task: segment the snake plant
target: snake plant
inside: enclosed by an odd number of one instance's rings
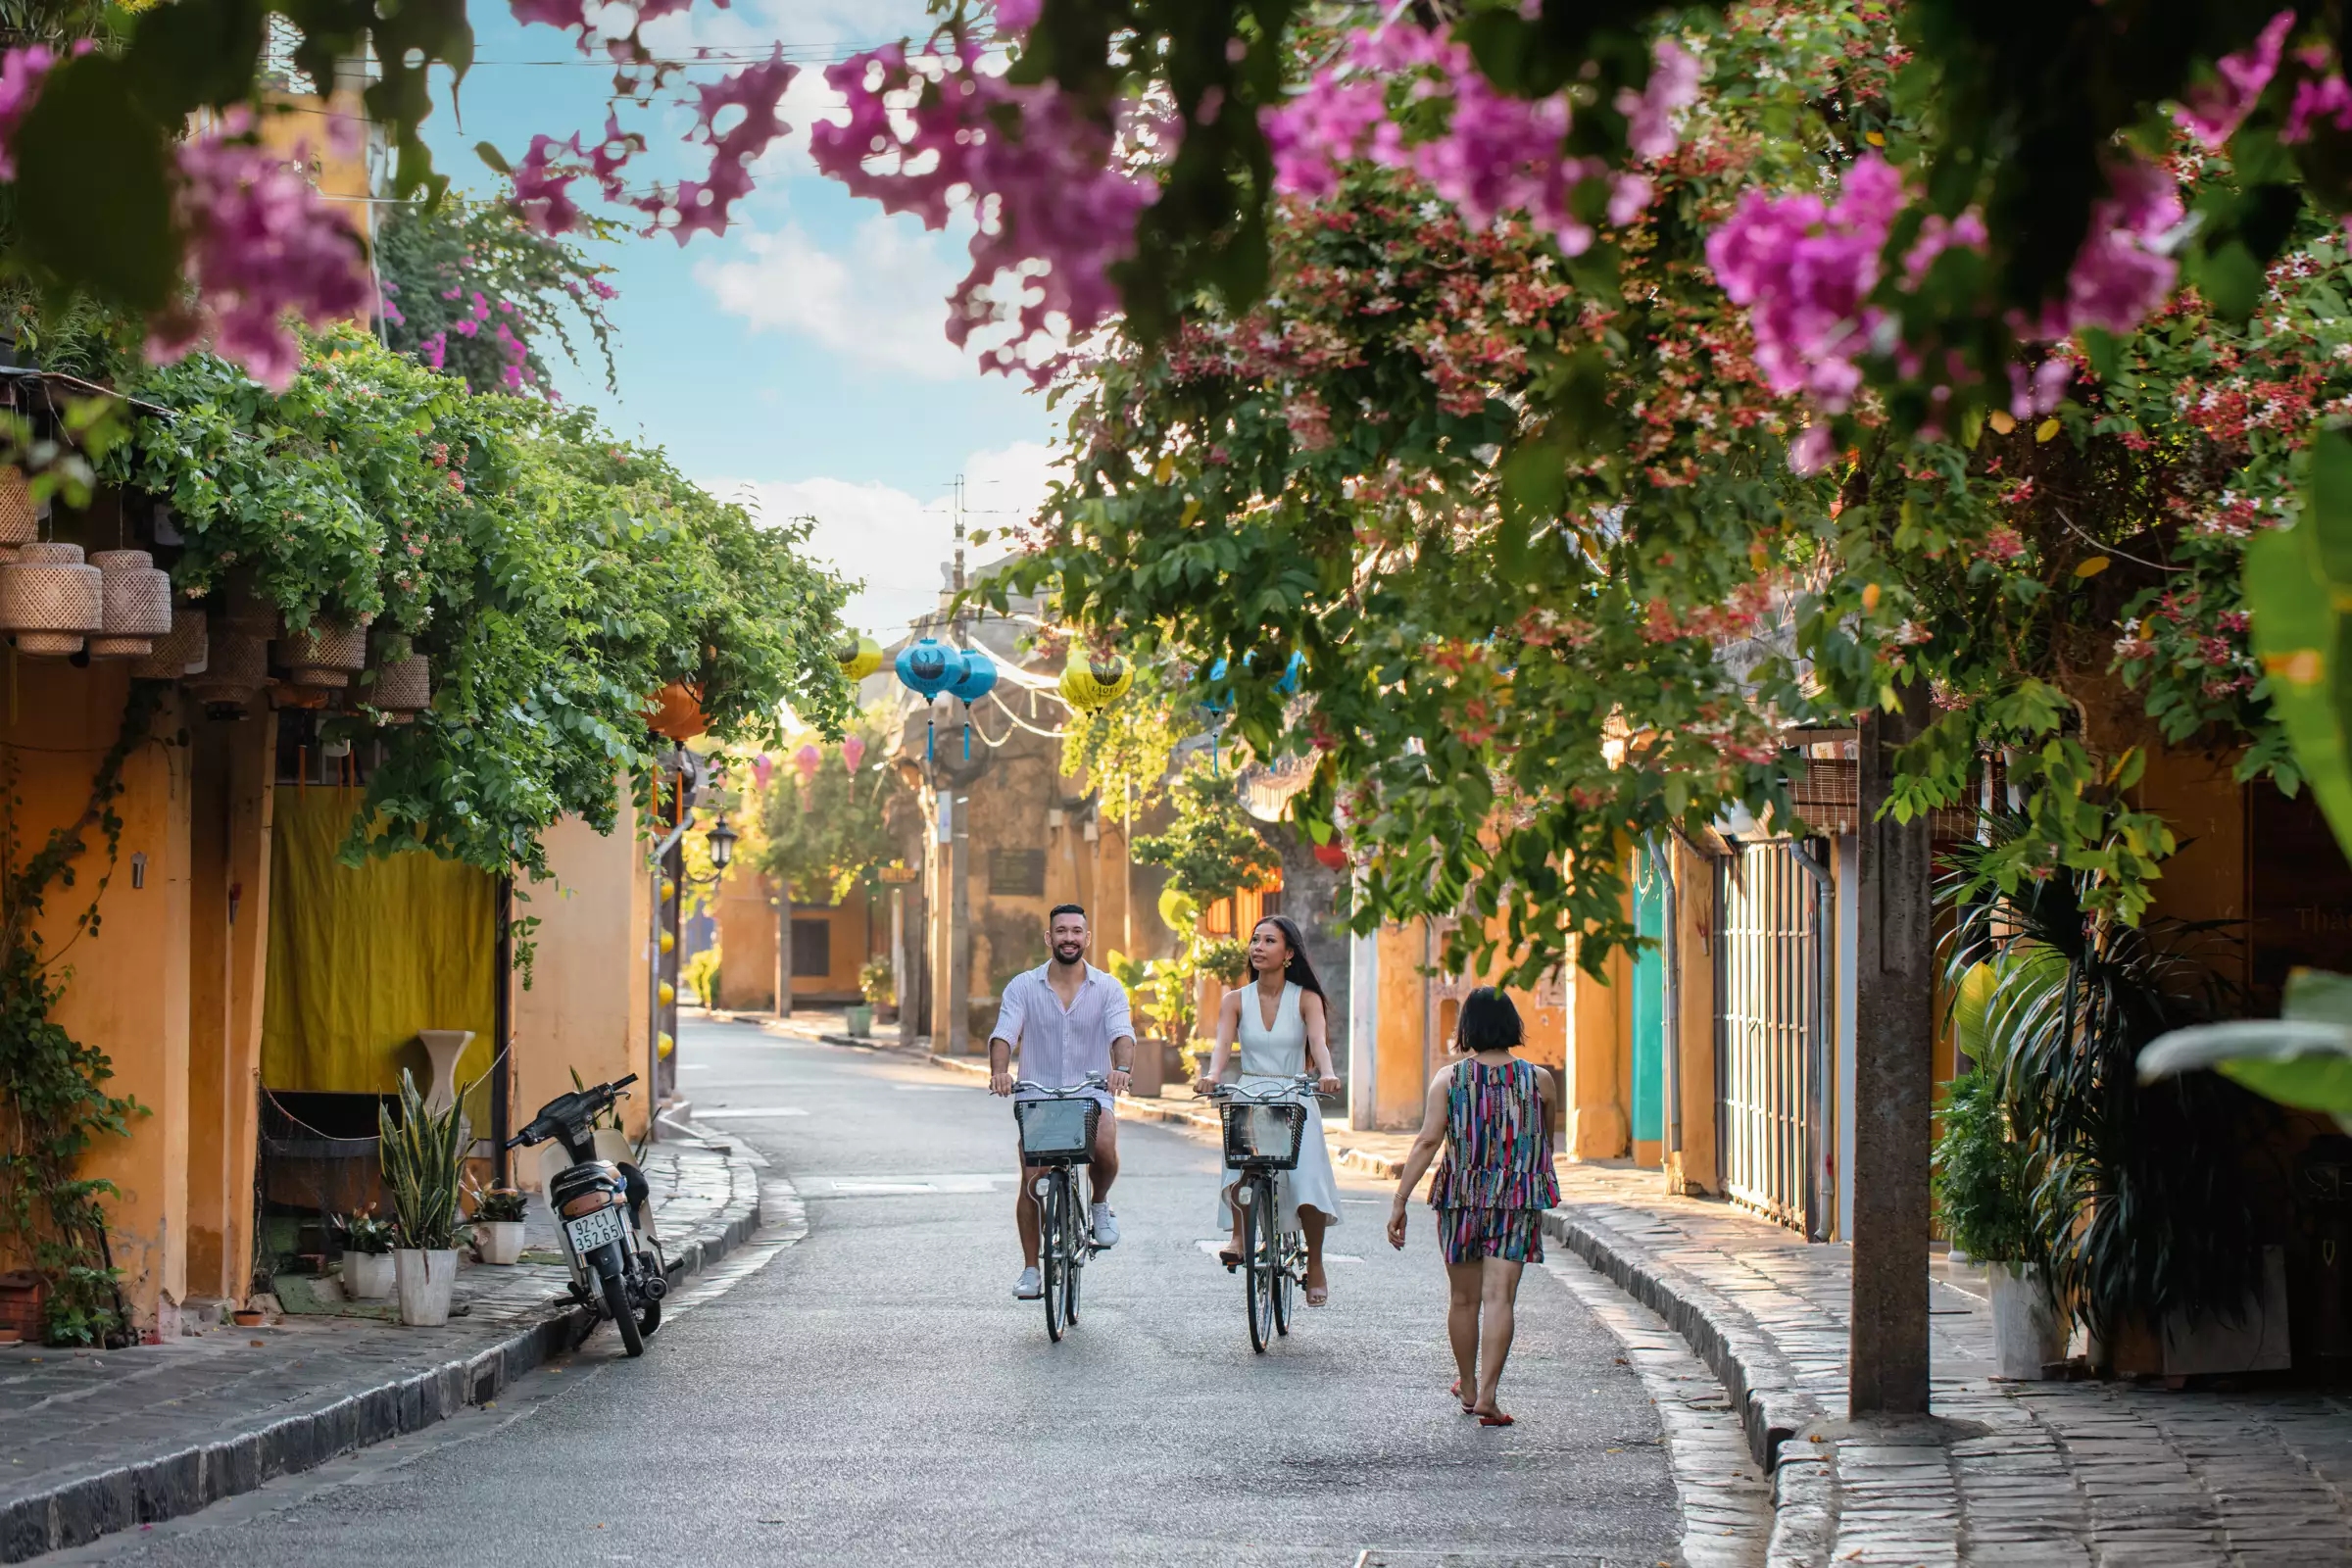
[[[379,1106],[380,1160],[404,1246],[419,1250],[449,1250],[458,1246],[465,1228],[458,1216],[464,1154],[460,1106],[455,1102],[444,1112],[429,1109],[410,1071],[402,1070],[399,1119],[396,1124],[388,1108]]]

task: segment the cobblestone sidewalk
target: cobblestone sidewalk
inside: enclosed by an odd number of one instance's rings
[[[466,1267],[460,1273],[459,1315],[442,1328],[404,1328],[372,1316],[292,1314],[270,1329],[224,1328],[160,1345],[109,1351],[0,1348],[0,1562],[16,1562],[128,1527],[184,1513],[375,1442],[431,1425],[467,1404],[483,1402],[571,1341],[581,1324],[565,1297],[561,1266]],[[760,1220],[759,1157],[716,1137],[655,1147],[644,1165],[656,1193],[657,1222],[675,1278],[707,1266],[754,1232]],[[530,1243],[554,1247],[553,1225],[540,1214]]]
[[[1553,1235],[1682,1332],[1734,1395],[1757,1458],[1777,1463],[1772,1563],[2097,1565],[2101,1568],[2201,1568],[2212,1564],[2352,1564],[2352,1400],[2317,1394],[2180,1391],[2123,1383],[1993,1383],[1991,1330],[1980,1274],[1936,1263],[1932,1272],[1933,1417],[1907,1422],[1843,1422],[1850,1266],[1845,1247],[1813,1245],[1720,1202],[1662,1196],[1655,1175],[1563,1164],[1563,1206],[1548,1218]]]

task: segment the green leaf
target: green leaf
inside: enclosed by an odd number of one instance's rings
[[[2198,285],[2219,314],[2231,320],[2242,321],[2249,318],[2260,300],[2265,280],[2263,266],[2243,242],[2232,240],[2205,257],[2198,269]]]
[[[170,222],[169,135],[163,123],[144,110],[124,63],[96,52],[68,62],[49,73],[33,107],[11,140],[18,167],[13,229],[33,264],[54,277],[69,279],[133,312],[153,313],[169,303],[179,275],[180,243]]]
[[[476,143],[474,149],[480,160],[493,171],[503,175],[511,176],[513,172],[510,163],[492,142],[484,140]]]

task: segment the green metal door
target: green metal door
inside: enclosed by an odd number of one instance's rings
[[[1661,1142],[1663,1137],[1663,1077],[1665,1026],[1665,973],[1661,947],[1647,946],[1632,961],[1632,1093],[1631,1113],[1632,1137],[1637,1142]],[[1636,854],[1634,909],[1638,933],[1654,943],[1663,941],[1666,899],[1662,859],[1644,851]]]

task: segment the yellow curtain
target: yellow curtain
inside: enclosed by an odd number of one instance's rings
[[[263,1084],[275,1090],[394,1093],[405,1065],[429,1092],[427,1060],[416,1033],[427,1027],[476,1031],[459,1063],[460,1089],[487,1070],[495,1051],[495,882],[475,868],[421,853],[405,853],[350,869],[335,859],[362,796],[358,790],[282,786],[276,788],[271,849],[271,896],[262,1058]]]

